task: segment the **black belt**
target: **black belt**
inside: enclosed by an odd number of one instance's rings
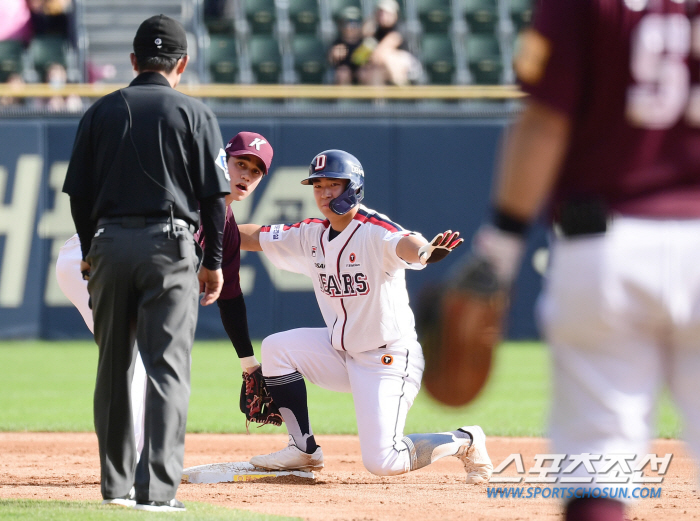
[[[595,200],[586,200],[584,201],[568,202],[561,205],[555,219],[555,224],[561,231],[564,236],[571,237],[605,234],[609,225],[610,216],[605,205],[601,201]]]
[[[170,224],[170,219],[167,217],[156,217],[134,216],[125,216],[121,217],[114,217],[100,218],[97,223],[98,226],[113,224],[117,224],[125,228],[143,228],[149,225],[158,224]],[[176,218],[172,220],[174,226],[188,229],[191,233],[195,233],[196,229],[194,225],[189,223],[184,220]]]

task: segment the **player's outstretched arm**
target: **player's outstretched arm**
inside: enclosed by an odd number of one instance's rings
[[[433,263],[441,260],[450,253],[464,241],[459,238],[459,232],[454,232],[448,230],[437,235],[429,242],[419,237],[410,235],[402,238],[398,243],[396,251],[398,256],[407,262],[412,263],[420,263],[424,265],[429,263]]]
[[[262,251],[262,248],[260,244],[260,236],[261,226],[256,224],[242,224],[238,226],[241,239],[241,250],[250,251]]]

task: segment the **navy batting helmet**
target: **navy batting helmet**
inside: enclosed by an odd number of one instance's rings
[[[348,179],[349,183],[345,191],[339,196],[331,201],[329,206],[333,212],[339,215],[344,215],[361,202],[364,195],[364,171],[361,164],[353,155],[341,150],[332,149],[317,154],[312,161],[309,168],[309,177],[300,182],[305,185],[313,184],[314,179],[325,178]]]

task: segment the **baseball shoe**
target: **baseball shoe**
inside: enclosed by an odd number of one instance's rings
[[[177,499],[172,499],[168,501],[152,501],[136,503],[134,509],[139,510],[155,512],[182,512],[186,511],[185,505]]]
[[[465,426],[458,430],[470,434],[472,438],[471,444],[466,444],[461,447],[455,455],[461,460],[467,473],[466,484],[479,484],[488,483],[493,471],[493,466],[486,449],[485,439],[485,435],[481,427],[477,426]]]
[[[250,459],[250,463],[256,467],[271,470],[288,470],[319,471],[324,467],[323,458],[323,453],[319,445],[313,454],[308,454],[300,450],[294,443],[292,436],[289,436],[289,443],[287,447],[279,451],[266,455],[256,456]]]
[[[120,506],[128,508],[132,508],[136,505],[135,494],[135,490],[133,486],[127,495],[121,497],[104,499],[102,502],[103,505],[113,505]]]

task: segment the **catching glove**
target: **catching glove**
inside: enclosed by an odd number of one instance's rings
[[[261,368],[259,367],[251,373],[243,372],[243,379],[240,398],[240,408],[246,417],[246,430],[251,422],[263,425],[268,424],[279,426],[284,422],[278,408],[274,403],[265,383]]]
[[[485,225],[475,236],[473,251],[444,284],[430,288],[420,296],[416,318],[416,325],[426,362],[423,380],[425,387],[434,398],[447,405],[458,406],[467,404],[477,396],[487,381],[490,370],[493,350],[501,340],[504,318],[508,308],[510,286],[515,277],[524,249],[524,242],[522,238]]]

